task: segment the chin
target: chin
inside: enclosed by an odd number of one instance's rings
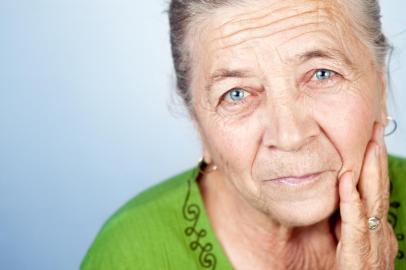
[[[311,226],[329,218],[336,210],[338,206],[338,198],[330,198],[327,200],[318,200],[310,201],[306,203],[301,202],[297,203],[294,202],[283,205],[277,207],[273,206],[269,213],[275,221],[282,225],[286,227],[302,227]]]
[[[335,174],[327,176],[315,186],[310,189],[287,190],[276,190],[269,186],[262,194],[263,208],[270,217],[279,224],[290,227],[297,227],[310,226],[318,223],[330,217],[337,209],[339,200],[337,183]]]

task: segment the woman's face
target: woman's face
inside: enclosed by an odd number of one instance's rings
[[[345,171],[353,169],[358,180],[367,144],[371,138],[374,121],[383,122],[385,114],[384,82],[374,63],[372,55],[351,28],[346,12],[333,1],[274,0],[270,1],[256,1],[252,6],[219,8],[207,18],[199,21],[196,31],[190,33],[189,38],[193,61],[192,84],[193,109],[206,152],[219,169],[222,179],[233,185],[234,190],[255,208],[269,215],[282,224],[297,226],[313,224],[331,215],[337,206],[337,178]]]

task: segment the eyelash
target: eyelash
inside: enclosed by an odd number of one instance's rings
[[[245,103],[247,98],[248,97],[252,95],[250,92],[245,89],[241,87],[234,87],[229,90],[222,95],[221,100],[221,101],[225,101],[230,104],[232,105],[236,105]],[[318,85],[323,84],[330,82],[337,76],[341,75],[335,71],[329,69],[323,68],[320,69],[318,69],[311,71],[310,75],[311,73],[310,79],[307,79],[306,82],[307,83],[314,81],[314,83]],[[236,90],[240,90],[244,91],[245,95],[244,96],[241,100],[235,101],[230,101],[228,102],[226,101],[227,95],[231,94],[231,92]],[[318,80],[314,79],[320,71],[328,72],[331,73],[330,77],[323,80]]]
[[[241,103],[245,101],[247,97],[251,95],[246,89],[239,87],[234,87],[228,91],[223,95],[222,100],[226,100],[227,96],[233,92],[234,91],[239,90],[244,92],[244,95],[241,100],[232,100],[228,102],[231,103],[236,104]],[[230,99],[232,99],[231,96]]]
[[[339,73],[333,70],[322,68],[321,69],[317,69],[312,71],[311,74],[310,79],[306,80],[306,83],[313,82],[318,85],[328,83],[335,79],[337,76],[341,76]],[[331,73],[330,77],[322,80],[315,79],[315,76],[316,78],[318,72],[321,72],[319,71],[329,72]]]

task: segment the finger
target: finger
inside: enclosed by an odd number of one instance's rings
[[[374,134],[374,141],[379,145],[381,152],[380,161],[382,170],[381,172],[383,176],[388,176],[388,161],[387,150],[386,145],[384,139],[384,128],[385,128],[382,124],[378,123],[377,124],[376,131]]]
[[[368,145],[360,177],[359,185],[360,195],[366,209],[367,215],[369,217],[375,216],[379,218],[381,223],[376,231],[370,231],[369,237],[370,241],[370,250],[369,259],[372,265],[378,264],[387,265],[390,261],[387,260],[392,256],[394,235],[389,225],[386,220],[387,213],[389,206],[389,182],[386,171],[387,161],[386,152],[383,137],[383,127],[378,124],[375,128],[373,139]]]
[[[359,181],[359,187],[360,195],[366,209],[367,217],[376,216],[381,219],[385,213],[383,208],[384,204],[383,199],[384,201],[382,186],[383,188],[383,181],[381,176],[380,151],[379,146],[376,142],[372,141],[368,144],[365,156]]]
[[[370,265],[380,265],[375,269],[393,269],[392,265],[394,263],[398,248],[397,241],[396,237],[390,224],[383,220],[381,227],[379,231],[371,231],[370,236],[370,253],[368,259]]]
[[[341,176],[339,183],[340,209],[341,221],[341,237],[340,241],[343,245],[347,245],[355,249],[359,249],[360,245],[364,245],[363,241],[364,242],[368,239],[367,234],[366,220],[367,220],[360,197],[355,185],[354,174],[353,172],[346,172]]]
[[[388,256],[390,260],[394,260],[398,252],[399,245],[397,240],[396,235],[393,228],[389,223],[388,226],[388,230],[390,235],[390,239],[391,253],[392,256]]]
[[[390,181],[388,171],[388,155],[387,150],[384,139],[384,126],[380,124],[378,135],[378,139],[377,141],[379,146],[380,152],[380,161],[381,167],[380,165],[381,170],[382,188],[388,198],[387,204],[386,206],[385,213],[389,210],[389,206],[390,186]]]
[[[372,216],[376,216],[380,218],[386,217],[389,206],[389,180],[387,174],[387,157],[386,150],[383,138],[383,126],[378,123],[374,127],[374,132],[372,141],[368,144],[360,177],[359,184],[360,196],[366,207],[368,217]]]

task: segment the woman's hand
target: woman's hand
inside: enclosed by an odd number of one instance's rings
[[[387,216],[389,205],[389,179],[387,167],[387,153],[383,138],[384,127],[378,124],[374,128],[374,135],[367,147],[363,166],[358,184],[358,190],[352,172],[347,172],[343,174],[339,181],[340,211],[341,221],[337,231],[339,238],[336,255],[336,261],[337,269],[342,270],[361,270],[359,269],[377,270],[394,269],[394,260],[398,248],[396,238],[391,226],[387,221]],[[377,217],[380,221],[379,226],[374,230],[369,229],[367,220],[371,217]]]

